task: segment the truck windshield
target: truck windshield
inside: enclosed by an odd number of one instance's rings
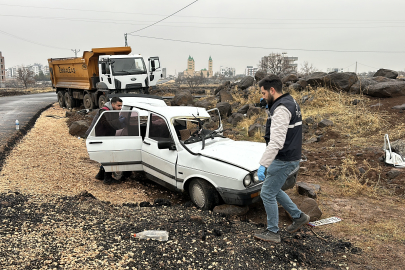
[[[140,74],[147,74],[146,68],[144,62],[142,58],[115,58],[117,59],[112,59],[112,65],[111,63],[112,70],[112,74],[115,76],[131,75]]]

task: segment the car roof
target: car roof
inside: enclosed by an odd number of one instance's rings
[[[161,115],[164,116],[169,119],[173,118],[182,117],[207,117],[211,117],[208,113],[205,108],[198,107],[184,106],[167,106],[165,107],[155,106],[148,104],[144,103],[140,103],[133,107],[135,107],[139,109],[153,112]]]

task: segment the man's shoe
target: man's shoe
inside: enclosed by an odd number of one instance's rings
[[[104,168],[100,167],[100,169],[96,176],[95,175],[95,179],[100,180],[104,180],[105,172]]]
[[[277,233],[272,232],[266,229],[266,230],[261,233],[255,234],[254,237],[255,238],[259,240],[265,241],[268,242],[280,243],[281,242],[281,238],[279,234]]]
[[[303,225],[307,224],[310,220],[310,216],[306,215],[305,213],[301,213],[301,214],[300,218],[294,219],[293,218],[293,223],[286,228],[287,231],[291,233],[293,233],[299,230]]]

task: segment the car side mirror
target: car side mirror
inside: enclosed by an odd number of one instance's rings
[[[158,149],[163,149],[176,150],[176,147],[174,142],[172,141],[158,141]]]

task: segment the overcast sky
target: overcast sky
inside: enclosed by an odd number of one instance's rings
[[[405,20],[403,15],[405,11],[405,1],[345,0],[286,0],[282,1],[262,0],[199,0],[173,16],[155,25],[140,31],[136,31],[156,22],[192,3],[195,0],[68,0],[0,0],[0,50],[5,58],[6,68],[22,64],[26,65],[36,63],[47,64],[47,58],[70,57],[75,56],[71,49],[80,49],[79,54],[91,48],[124,46],[124,33],[145,36],[150,38],[128,35],[128,43],[133,53],[141,54],[145,57],[158,56],[169,74],[185,70],[189,54],[194,58],[196,70],[208,68],[208,58],[212,56],[215,73],[221,65],[235,68],[237,74],[244,73],[245,66],[257,66],[261,57],[268,54],[285,52],[290,56],[297,56],[299,67],[305,60],[324,72],[329,68],[342,68],[346,71],[354,71],[357,63],[357,72],[371,71],[383,68],[405,71]],[[230,46],[203,45],[199,43],[221,44]]]

